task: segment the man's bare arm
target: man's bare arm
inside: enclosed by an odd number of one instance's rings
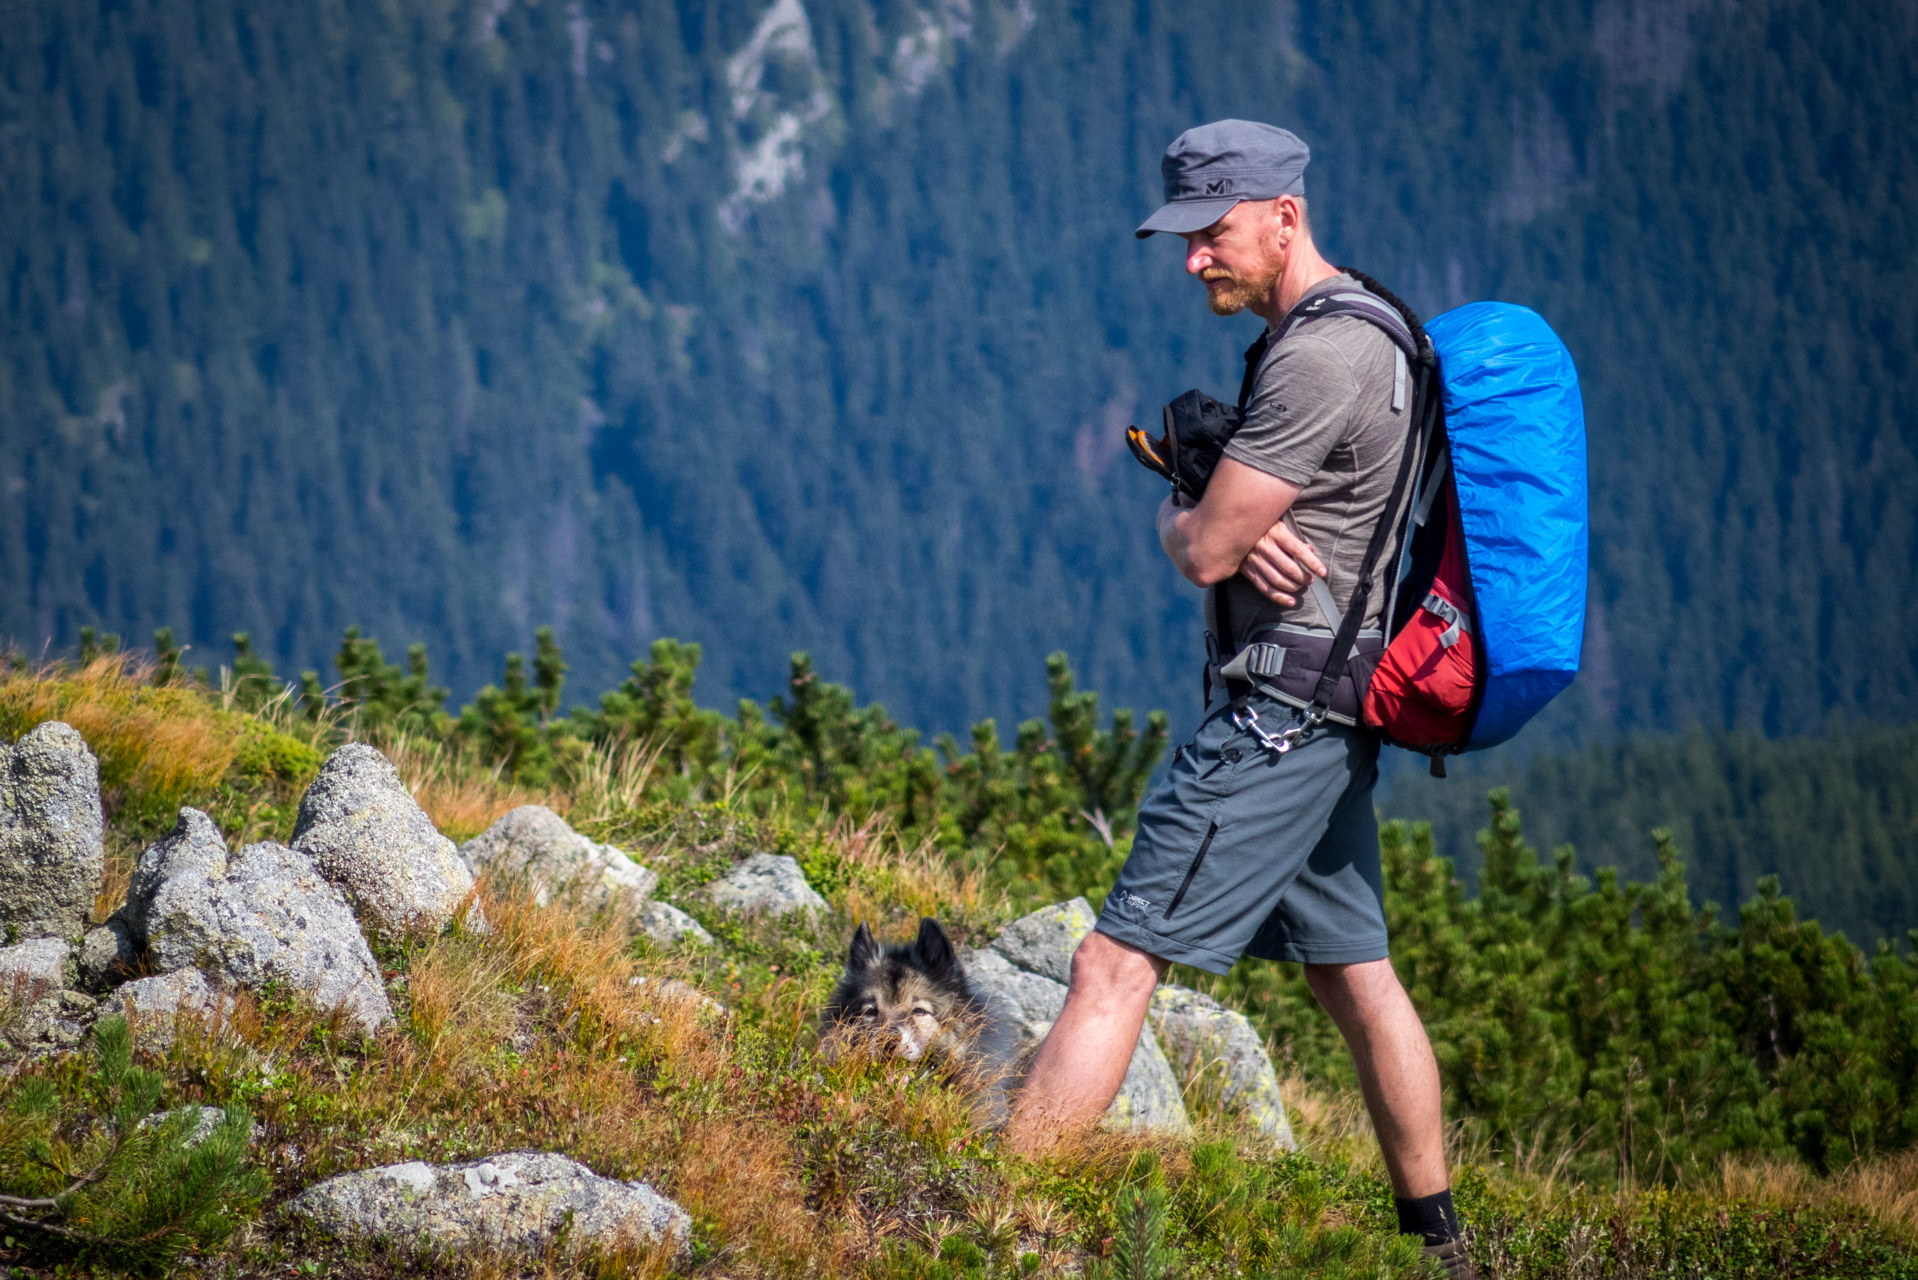
[[[1235,575],[1247,561],[1248,554],[1272,537],[1274,529],[1300,493],[1299,487],[1233,459],[1222,458],[1197,507],[1177,507],[1169,497],[1159,509],[1157,523],[1162,545],[1182,574],[1198,586],[1209,586]],[[1281,557],[1296,568],[1297,560],[1274,538],[1274,556],[1261,556],[1257,567],[1266,578],[1259,587],[1282,586],[1287,578]],[[1301,575],[1292,589],[1303,586],[1305,579]]]

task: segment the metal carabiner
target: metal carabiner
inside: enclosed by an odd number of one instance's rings
[[[1322,714],[1317,721],[1311,719],[1310,712],[1302,723],[1288,727],[1276,736],[1267,733],[1259,722],[1259,716],[1255,708],[1248,705],[1234,709],[1231,719],[1235,728],[1252,734],[1263,749],[1272,751],[1275,755],[1282,756],[1298,745],[1311,728],[1322,722]]]

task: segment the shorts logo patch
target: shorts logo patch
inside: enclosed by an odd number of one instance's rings
[[[1149,900],[1128,891],[1121,895],[1121,901],[1127,906],[1139,911],[1148,911],[1152,905]]]

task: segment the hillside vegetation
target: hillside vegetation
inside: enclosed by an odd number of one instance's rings
[[[1159,152],[1184,127],[1230,114],[1291,124],[1313,145],[1312,220],[1334,259],[1363,265],[1427,314],[1482,296],[1531,304],[1563,333],[1582,370],[1591,435],[1595,580],[1586,677],[1541,733],[1604,739],[1616,728],[1814,731],[1830,711],[1902,723],[1918,715],[1918,421],[1909,395],[1918,336],[1917,131],[1904,127],[1918,46],[1908,7],[1871,0],[1321,3],[781,0],[248,4],[232,0],[16,0],[0,45],[0,262],[0,631],[28,652],[73,645],[86,624],[141,635],[171,624],[206,652],[238,625],[281,667],[317,666],[346,624],[429,641],[462,698],[547,620],[595,688],[609,685],[662,634],[700,640],[715,698],[775,688],[793,647],[917,724],[952,729],[1041,700],[1043,655],[1062,648],[1124,705],[1161,706],[1197,682],[1196,595],[1166,566],[1149,530],[1155,488],[1125,459],[1119,432],[1191,385],[1228,392],[1253,322],[1211,318],[1164,237],[1139,245],[1128,232],[1156,200]]]
[[[1763,877],[1775,874],[1804,915],[1872,950],[1881,938],[1902,946],[1918,915],[1918,728],[1856,725],[1808,737],[1769,740],[1748,734],[1712,734],[1696,728],[1682,736],[1648,736],[1571,751],[1538,750],[1527,759],[1458,760],[1448,781],[1427,781],[1420,770],[1403,769],[1381,793],[1381,812],[1429,820],[1438,852],[1454,857],[1469,883],[1481,864],[1473,834],[1483,825],[1483,790],[1506,785],[1539,848],[1575,844],[1580,867],[1614,866],[1625,876],[1648,879],[1659,874],[1653,829],[1666,828],[1684,854],[1691,895],[1729,908],[1754,893]]]
[[[1285,966],[1245,965],[1211,989],[1253,1015],[1275,1046],[1304,1150],[1274,1154],[1211,1105],[1203,1078],[1186,1082],[1198,1132],[1191,1143],[1109,1137],[1037,1165],[1007,1158],[936,1078],[818,1057],[810,1026],[857,918],[896,938],[930,912],[963,944],[983,942],[1026,904],[1084,891],[1096,902],[1129,838],[1131,812],[1163,735],[1105,719],[1057,661],[1051,711],[1002,749],[989,725],[940,752],[796,661],[782,697],[722,718],[690,701],[695,652],[665,644],[595,711],[557,715],[564,661],[550,645],[452,717],[418,657],[406,671],[351,636],[338,691],[297,698],[251,661],[201,683],[168,651],[144,667],[112,652],[37,670],[18,663],[0,684],[0,734],[58,717],[80,728],[99,757],[113,853],[99,913],[114,905],[134,855],[182,802],[205,808],[231,838],[288,837],[298,797],[333,744],[356,737],[382,745],[441,830],[463,839],[515,804],[538,800],[642,859],[680,902],[749,851],[791,852],[831,907],[811,926],[705,915],[719,948],[660,952],[603,916],[487,890],[488,935],[454,933],[379,953],[401,1025],[367,1041],[296,1002],[262,998],[234,1020],[239,1041],[187,1036],[156,1061],[167,1102],[244,1106],[262,1126],[251,1152],[271,1191],[241,1187],[229,1236],[211,1230],[196,1248],[224,1274],[516,1274],[510,1260],[372,1255],[303,1236],[266,1206],[329,1173],[406,1159],[457,1160],[517,1146],[566,1151],[608,1176],[647,1178],[694,1214],[694,1252],[682,1267],[697,1275],[1419,1275],[1416,1251],[1391,1236],[1390,1196],[1329,1026]],[[1534,855],[1502,797],[1494,798],[1479,897],[1468,899],[1419,826],[1395,825],[1384,836],[1396,960],[1438,1046],[1475,1252],[1501,1276],[1918,1276],[1918,969],[1886,950],[1871,958],[1804,921],[1769,887],[1726,926],[1690,908],[1674,849],[1657,883],[1586,882]],[[89,1097],[84,1054],[15,1070],[3,1089],[49,1106],[84,1131]],[[688,978],[734,1010],[717,1020],[684,1003],[668,1008],[626,981],[633,974]],[[114,1257],[17,1232],[5,1247],[19,1266]],[[665,1258],[554,1259],[547,1272],[662,1270]],[[1175,1269],[1130,1269],[1132,1258],[1171,1250]]]

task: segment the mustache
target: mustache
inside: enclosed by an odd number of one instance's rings
[[[1234,280],[1238,278],[1226,268],[1207,268],[1201,272],[1199,277],[1202,281],[1207,283],[1217,280]]]

